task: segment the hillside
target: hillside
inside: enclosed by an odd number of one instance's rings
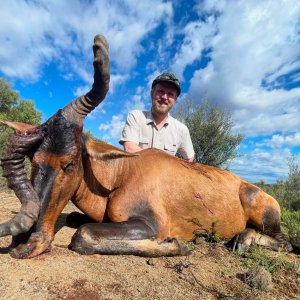
[[[67,214],[75,209],[70,203],[64,211],[58,222],[56,237],[52,245],[51,251],[31,260],[18,260],[10,258],[6,248],[10,242],[10,237],[4,237],[0,239],[0,289],[1,299],[157,299],[256,299],[300,299],[300,284],[299,255],[291,254],[282,254],[269,251],[257,251],[248,257],[242,257],[220,244],[207,242],[201,239],[189,257],[161,258],[154,258],[150,259],[131,256],[82,256],[66,249],[75,230],[67,227],[64,220]],[[264,277],[259,278],[259,283],[265,282],[264,287],[267,291],[252,288],[244,280],[251,282],[246,274],[259,260],[272,272],[272,282],[268,282],[270,272]],[[0,222],[8,221],[19,208],[19,202],[12,193],[0,192],[1,207],[0,216]]]

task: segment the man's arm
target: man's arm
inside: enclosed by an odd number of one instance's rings
[[[138,116],[139,112],[137,111],[133,111],[128,114],[127,119],[125,125],[123,129],[121,138],[119,142],[123,146],[125,151],[132,153],[134,153],[142,150],[142,148],[138,146],[139,142],[139,133]]]
[[[190,162],[194,162],[195,157],[195,153],[190,135],[188,128],[184,125],[183,131],[182,140],[181,144],[178,150],[178,154],[179,152],[183,158],[184,159]]]

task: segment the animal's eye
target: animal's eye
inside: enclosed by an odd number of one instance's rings
[[[74,167],[74,162],[70,162],[62,166],[62,170],[65,172],[71,172],[73,171],[75,166]]]

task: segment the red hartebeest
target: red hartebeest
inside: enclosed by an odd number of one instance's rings
[[[94,83],[91,91],[73,101],[40,126],[34,127],[30,125],[10,122],[4,123],[15,129],[1,162],[8,184],[15,192],[22,204],[20,212],[11,220],[0,225],[0,236],[13,235],[11,255],[18,258],[29,258],[40,254],[49,248],[54,236],[54,225],[69,199],[87,216],[95,222],[82,225],[73,237],[69,248],[83,254],[131,254],[145,256],[184,255],[190,252],[182,240],[191,240],[198,232],[215,233],[220,237],[229,239],[240,234],[238,245],[241,250],[248,247],[253,241],[275,249],[291,250],[290,244],[280,230],[280,207],[276,201],[257,187],[242,180],[231,172],[195,163],[189,163],[155,149],[148,149],[135,154],[129,154],[103,142],[96,142],[82,137],[83,119],[104,99],[109,87],[109,68],[108,45],[104,37],[99,35],[94,39]],[[26,154],[30,158],[32,165],[31,180],[27,179],[24,170],[24,158]],[[258,234],[252,229],[246,229],[246,224],[251,224],[265,234]]]

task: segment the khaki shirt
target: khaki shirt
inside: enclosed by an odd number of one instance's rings
[[[185,159],[192,158],[194,155],[194,151],[189,131],[185,125],[169,115],[167,121],[161,129],[157,129],[157,128],[150,111],[146,111],[134,110],[128,114],[127,120],[119,143],[123,145],[127,141],[135,142],[138,145],[143,149],[150,148],[155,148],[163,150],[169,154],[174,155],[178,152]]]

